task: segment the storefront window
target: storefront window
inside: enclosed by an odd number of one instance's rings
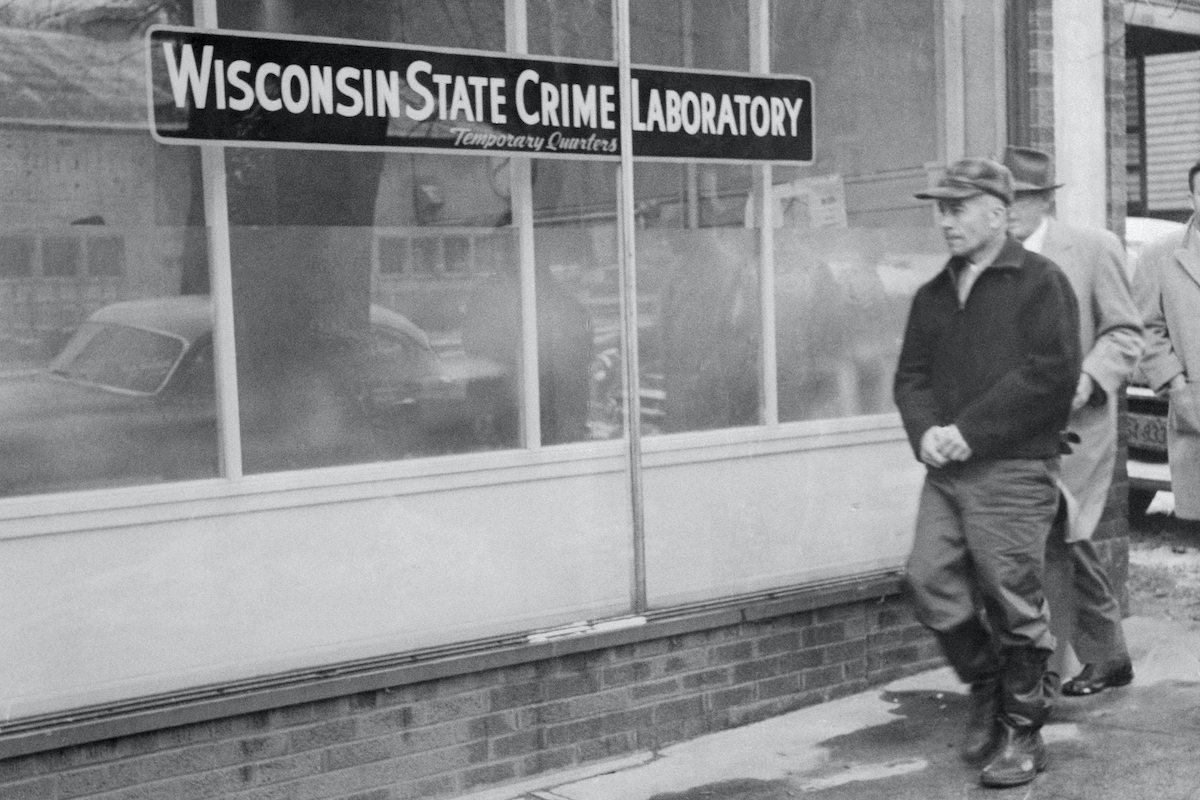
[[[677,432],[754,425],[760,422],[760,367],[761,317],[758,282],[759,257],[757,233],[744,225],[750,181],[749,167],[636,164],[635,173],[640,325],[640,382],[643,433]]]
[[[565,58],[593,59],[610,61],[614,59],[612,41],[613,27],[612,14],[613,0],[527,0],[529,31],[529,53]]]
[[[632,63],[659,66],[684,67],[745,72],[749,70],[749,43],[748,3],[721,0],[630,0]]]
[[[507,201],[488,189],[492,166],[485,157],[316,153],[296,150],[232,150],[228,152],[235,311],[245,465],[249,472],[363,462],[519,445],[520,313],[516,238],[507,221]]]
[[[775,169],[773,186],[779,418],[788,421],[860,416],[892,412],[891,385],[911,293],[944,262],[944,247],[931,222],[928,205],[911,196],[928,184],[928,165],[938,160],[937,4],[926,0],[848,4],[823,0],[788,0],[772,4],[772,71],[809,76],[819,88],[820,110],[816,117],[816,155],[812,167]]]
[[[189,241],[204,240],[203,219],[189,216],[192,184],[200,161],[193,154],[156,145],[147,135],[141,23],[152,21],[125,17],[119,23],[43,13],[34,5],[12,11],[0,34],[0,69],[10,85],[0,98],[0,362],[0,495],[31,494],[215,476],[218,466],[209,299],[204,295],[188,296],[183,274]]]
[[[619,263],[616,222],[617,165],[613,162],[569,159],[541,159],[533,162],[532,177],[537,340],[542,444],[552,444],[622,437],[625,385],[621,362],[621,334]]]
[[[519,256],[507,198],[498,185],[497,160],[485,157],[247,149],[226,151],[244,468],[251,473],[521,446],[521,310],[519,300]],[[347,4],[307,3],[220,4],[219,15],[223,27],[493,50],[504,50],[504,2],[403,3],[362,0]]]

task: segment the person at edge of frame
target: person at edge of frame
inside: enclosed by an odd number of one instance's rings
[[[1028,252],[1008,234],[1008,210],[1014,196],[1014,179],[1008,168],[991,159],[967,158],[951,164],[936,186],[915,196],[937,201],[937,219],[950,253],[946,267],[917,290],[911,305],[894,382],[894,397],[914,453],[927,468],[919,500],[913,547],[907,561],[907,585],[919,621],[934,634],[947,661],[970,690],[967,724],[960,751],[970,763],[981,764],[980,783],[994,788],[1030,783],[1048,762],[1040,730],[1048,716],[1059,678],[1046,668],[1054,648],[1042,583],[1046,542],[1059,505],[1059,457],[1081,366],[1078,305],[1067,278],[1048,258]]]
[[[1065,224],[1051,215],[1052,194],[1064,184],[1054,183],[1052,157],[1032,148],[1009,146],[1003,162],[1015,176],[1015,198],[1009,214],[1009,232],[1029,250],[1051,259],[1067,276],[1079,302],[1081,347],[1085,358],[1072,404],[1069,431],[1080,439],[1062,459],[1060,512],[1048,540],[1044,579],[1052,633],[1059,644],[1050,669],[1065,676],[1066,659],[1071,647],[1084,668],[1061,686],[1064,696],[1085,696],[1133,682],[1133,669],[1122,627],[1121,607],[1092,538],[1106,504],[1117,457],[1117,424],[1119,392],[1132,373],[1142,352],[1142,326],[1124,266],[1124,249],[1117,237],[1108,230]]]
[[[1167,423],[1167,449],[1175,516],[1194,532],[1200,532],[1200,382],[1193,379],[1200,369],[1200,201],[1200,161],[1188,170],[1188,189],[1194,212],[1183,231],[1170,233],[1146,245],[1139,257],[1134,275],[1134,295],[1145,326],[1145,350],[1140,365],[1150,388],[1169,399]]]

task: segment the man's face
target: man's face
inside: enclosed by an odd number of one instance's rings
[[[1008,230],[1013,237],[1021,241],[1025,240],[1036,230],[1042,219],[1049,212],[1049,199],[1044,193],[1036,192],[1018,192],[1014,201],[1008,209]]]
[[[1200,174],[1197,174],[1193,179],[1190,188],[1190,194],[1194,212],[1198,215],[1200,215]]]
[[[939,223],[951,254],[970,258],[1004,235],[1007,222],[1006,208],[1003,202],[992,195],[981,194],[969,198],[940,200],[937,205]]]

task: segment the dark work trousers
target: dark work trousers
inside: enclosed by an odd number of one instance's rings
[[[1050,632],[1042,582],[1046,541],[1058,508],[1058,458],[1044,459],[1002,459],[957,463],[928,471],[920,498],[914,543],[907,565],[908,581],[919,621],[938,634],[949,633],[976,619],[981,605],[985,612],[993,650],[1032,647],[1050,654],[1055,644]],[[957,670],[953,654],[947,654]]]
[[[1001,717],[1009,727],[1037,729],[1045,721],[1057,688],[1056,677],[1045,668],[1054,647],[1043,589],[1043,570],[1048,535],[1057,513],[1059,497],[1057,482],[1059,458],[1043,459],[1005,459],[969,461],[928,470],[920,498],[913,548],[907,563],[908,585],[920,621],[934,632],[947,659],[960,678],[975,690],[998,691]]]
[[[1085,664],[1128,658],[1128,651],[1123,633],[1121,611],[1110,579],[1091,540],[1066,542],[1066,515],[1060,514],[1051,531],[1047,545],[1045,568],[1045,592],[1051,612],[1051,631],[1061,646],[1071,644],[1079,661]]]

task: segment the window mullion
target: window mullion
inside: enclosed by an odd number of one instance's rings
[[[221,463],[220,470],[223,477],[235,479],[242,477],[243,472],[235,342],[233,316],[233,298],[228,201],[225,164],[225,148],[220,145],[203,145],[200,149],[208,245],[213,325],[215,386]],[[193,11],[197,27],[218,28],[216,0],[194,0]]]

